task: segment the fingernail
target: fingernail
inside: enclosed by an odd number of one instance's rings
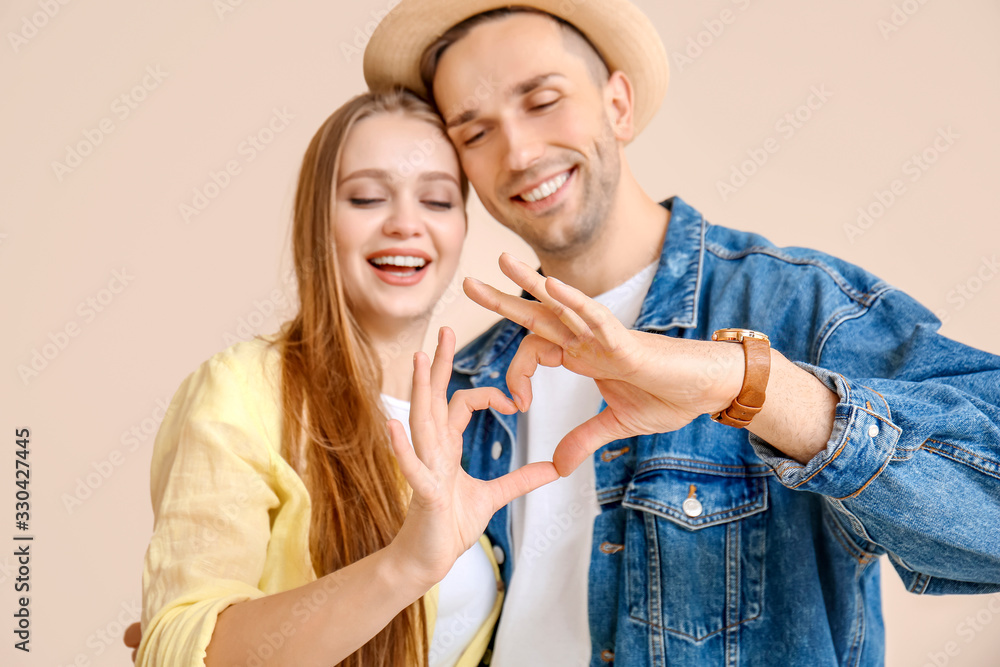
[[[439,329],[437,340],[438,344],[440,345],[442,341],[443,335],[443,329]]]
[[[485,284],[483,282],[473,277],[469,276],[470,277],[466,277],[466,280],[473,283],[474,284],[481,285]]]
[[[553,276],[549,276],[548,279],[559,285],[566,285],[562,281],[557,278]]]

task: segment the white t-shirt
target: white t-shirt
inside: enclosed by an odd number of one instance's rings
[[[459,558],[439,586],[439,601],[437,617],[429,650],[430,667],[450,667],[454,665],[491,612],[497,596],[496,580],[492,564],[481,546],[477,543]],[[408,419],[411,405],[407,402],[382,393],[382,400],[389,417],[400,420],[412,444]]]
[[[593,460],[590,456],[576,471],[511,503],[511,525],[515,558],[514,570],[502,612],[492,662],[495,667],[520,667],[524,665],[589,665],[591,654],[588,611],[588,576],[594,519],[598,514]],[[513,466],[551,459],[557,444],[570,430],[599,413],[602,397],[594,381],[561,368],[538,367],[531,381],[533,398],[529,411],[518,415],[517,440]],[[609,308],[626,327],[633,327],[659,264],[653,263],[624,283],[594,298]]]

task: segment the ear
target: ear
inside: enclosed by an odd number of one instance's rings
[[[631,82],[625,73],[619,70],[612,73],[604,89],[605,110],[613,128],[616,138],[626,143],[632,139],[634,131],[634,120],[633,116],[634,106],[634,94]]]

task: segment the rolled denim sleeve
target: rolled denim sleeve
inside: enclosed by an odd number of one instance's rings
[[[816,347],[822,351],[818,364],[795,362],[839,396],[834,423],[826,448],[804,465],[790,459],[755,435],[750,434],[750,443],[785,486],[826,496],[871,551],[886,553],[910,590],[919,593],[974,593],[1000,590],[1000,358],[939,335],[937,318],[904,293],[891,289],[853,316],[842,319]]]
[[[751,442],[757,452],[777,473],[782,483],[791,488],[818,492],[841,500],[857,496],[884,470],[895,453],[901,436],[901,429],[890,420],[887,403],[881,395],[866,386],[852,387],[843,376],[803,362],[793,362],[814,375],[839,397],[832,433],[826,448],[804,466],[788,458],[759,438],[751,434]],[[882,414],[877,413],[876,406],[882,407]]]

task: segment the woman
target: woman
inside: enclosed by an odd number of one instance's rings
[[[469,188],[437,114],[412,94],[397,91],[358,96],[329,117],[313,138],[304,158],[295,203],[293,245],[301,311],[273,337],[236,344],[205,363],[180,386],[157,436],[152,463],[152,493],[156,524],[144,567],[143,635],[137,665],[448,665],[478,664],[499,612],[498,571],[487,546],[473,548],[493,513],[513,498],[558,477],[551,463],[533,464],[491,483],[472,479],[460,467],[462,434],[473,410],[491,408],[510,415],[517,409],[500,390],[482,388],[445,397],[455,343],[452,331],[442,328],[433,364],[420,350],[431,311],[454,276],[466,229],[465,202]],[[412,449],[403,424],[410,421]]]

